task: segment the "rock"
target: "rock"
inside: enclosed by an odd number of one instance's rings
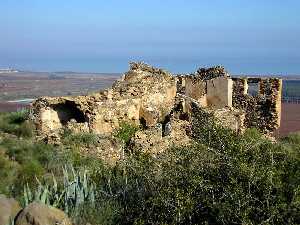
[[[34,202],[30,204],[24,209],[22,211],[17,217],[16,220],[16,225],[70,225],[72,224],[70,220],[64,212],[58,209],[51,207],[49,207],[43,204]]]
[[[6,225],[10,224],[13,219],[14,221],[15,216],[20,212],[21,208],[19,204],[15,199],[11,198],[7,198],[6,196],[2,195],[0,195],[0,225]]]

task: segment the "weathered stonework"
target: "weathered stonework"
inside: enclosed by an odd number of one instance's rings
[[[281,112],[281,104],[282,84],[282,80],[277,78],[234,78],[233,93],[233,107],[243,110],[245,113],[245,120],[244,127],[255,127],[265,133],[271,133],[279,128],[280,124]],[[248,94],[248,89],[249,83],[258,83],[258,88],[257,95],[253,96]]]
[[[250,127],[255,127],[265,133],[271,133],[280,126],[281,94],[282,83],[280,79],[240,78],[233,78],[221,67],[215,67],[207,69],[200,69],[193,74],[174,76],[166,71],[152,67],[143,63],[131,63],[129,71],[124,74],[121,79],[115,82],[111,88],[88,96],[66,97],[46,97],[40,98],[33,103],[33,119],[40,135],[49,139],[58,138],[62,129],[68,129],[74,132],[88,132],[109,137],[119,128],[121,123],[126,122],[143,128],[137,132],[130,145],[137,149],[141,149],[146,152],[157,153],[172,146],[187,145],[190,141],[189,135],[191,122],[192,105],[203,108],[213,114],[219,123],[239,133]],[[96,154],[105,154],[109,158],[115,158],[120,159],[122,154],[122,145],[111,139],[105,139],[106,141],[103,148],[96,149]],[[248,83],[259,83],[258,95],[252,96],[248,94]]]
[[[243,132],[247,128],[255,127],[264,133],[270,134],[280,127],[281,107],[282,80],[277,78],[231,78],[229,74],[225,71],[223,67],[213,67],[215,68],[203,69],[199,69],[195,74],[183,75],[179,75],[177,87],[182,96],[188,97],[197,102],[202,107],[210,109],[215,115],[215,117],[221,120],[223,125],[239,132]],[[257,94],[254,96],[248,95],[249,84],[258,84]],[[184,105],[185,111],[191,111],[190,102],[186,97]]]
[[[153,68],[144,64],[132,63],[129,72],[125,73],[121,80],[115,82],[112,88],[108,90],[88,96],[68,97],[60,97],[56,98],[46,97],[36,100],[33,104],[35,118],[34,119],[38,130],[42,135],[56,132],[67,126],[71,120],[75,121],[81,125],[78,125],[79,131],[83,131],[99,134],[109,134],[119,127],[120,122],[127,122],[139,125],[143,121],[147,127],[151,127],[164,120],[165,116],[169,114],[173,107],[176,94],[176,82],[174,77],[169,73],[162,70]]]
[[[218,77],[207,81],[207,105],[212,107],[214,108],[218,108],[231,107],[232,105],[232,86],[233,84],[231,79],[227,77]]]
[[[180,75],[178,79],[178,83],[177,87],[180,93],[184,95],[192,98],[199,102],[200,105],[204,107],[217,108],[232,107],[232,81],[228,74],[223,67],[212,67],[214,68],[203,69],[205,68],[200,69],[194,74],[184,75]]]
[[[176,146],[184,146],[189,145],[191,140],[188,134],[189,134],[191,128],[189,121],[178,118],[178,115],[173,114],[170,120],[167,124],[162,124],[158,123],[155,127],[152,127],[148,129],[142,130],[137,131],[132,141],[131,147],[132,149],[152,154],[157,154],[171,147]]]

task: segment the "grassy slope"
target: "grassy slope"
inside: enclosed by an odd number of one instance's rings
[[[97,137],[84,134],[77,135],[66,133],[61,146],[48,145],[35,140],[31,125],[26,121],[27,111],[0,115],[0,181],[0,192],[17,198],[22,202],[23,188],[26,183],[34,190],[37,186],[35,177],[39,178],[43,183],[52,185],[52,172],[57,179],[60,186],[62,179],[62,167],[66,164],[73,165],[76,169],[87,168],[96,187],[96,206],[87,201],[68,213],[77,224],[85,224],[89,222],[93,224],[300,224],[300,134],[294,134],[276,143],[272,143],[263,137],[255,130],[248,130],[243,136],[237,136],[229,130],[217,126],[210,115],[199,111],[193,122],[194,144],[187,148],[179,148],[171,149],[156,158],[136,152],[127,156],[125,160],[113,167],[106,166],[99,160],[87,157],[80,156],[77,152],[80,145],[92,147]],[[135,129],[129,126],[125,126],[117,133],[125,142]]]

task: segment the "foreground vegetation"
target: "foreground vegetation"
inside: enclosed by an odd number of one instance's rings
[[[105,165],[101,160],[77,154],[81,144],[92,148],[98,137],[90,134],[76,134],[66,133],[60,146],[47,145],[36,140],[32,127],[26,119],[28,112],[22,112],[0,115],[0,184],[0,192],[18,199],[24,204],[37,199],[65,210],[76,224],[154,224],[300,224],[300,134],[295,134],[274,143],[262,136],[255,130],[248,130],[245,134],[240,136],[215,124],[212,116],[201,111],[196,112],[193,124],[194,143],[190,147],[170,149],[157,157],[129,150],[126,159],[114,166]],[[127,144],[136,129],[125,124],[116,135]],[[77,185],[79,195],[74,195],[68,188],[67,181]],[[58,201],[57,196],[65,195],[69,193],[67,198],[62,198]],[[35,196],[28,197],[28,192]]]

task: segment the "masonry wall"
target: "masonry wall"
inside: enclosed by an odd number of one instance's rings
[[[208,106],[207,105],[206,88],[206,82],[196,77],[190,76],[186,76],[185,79],[184,83],[185,85],[185,95],[192,98],[196,100],[204,107]]]
[[[140,112],[141,104],[141,99],[126,99],[122,100],[109,101],[103,102],[96,107],[95,108],[91,116],[89,124],[91,132],[98,134],[108,134],[112,133],[115,129],[119,128],[121,122],[127,122],[132,123],[138,125],[139,123]]]
[[[124,122],[137,125],[144,124],[148,127],[154,126],[158,123],[165,121],[174,107],[176,92],[176,82],[174,77],[169,73],[160,69],[154,68],[148,65],[140,63],[133,63],[127,73],[125,73],[121,80],[117,80],[113,85],[112,88],[105,91],[86,96],[66,97],[46,97],[37,99],[33,104],[34,112],[33,119],[41,136],[47,136],[60,133],[61,129],[72,127],[79,131],[83,131],[106,135],[110,135]]]
[[[199,70],[195,75],[186,75],[175,77],[165,71],[142,64],[137,63],[131,65],[131,69],[120,80],[116,81],[111,89],[91,95],[73,97],[41,98],[33,103],[34,113],[34,118],[38,131],[47,135],[60,132],[62,128],[71,128],[75,130],[100,134],[110,134],[117,129],[122,122],[129,122],[137,125],[141,124],[148,128],[155,127],[157,123],[165,123],[176,107],[177,98],[185,98],[201,107],[207,107],[213,111],[219,110],[216,117],[221,119],[224,124],[228,124],[236,130],[241,130],[245,127],[255,127],[265,133],[273,132],[280,126],[282,81],[274,78],[232,78],[221,68]],[[248,95],[248,83],[257,83],[259,88],[256,96]],[[182,105],[184,113],[191,111],[185,100]],[[237,112],[232,112],[237,109]]]
[[[43,123],[40,123],[40,125],[39,129],[44,132],[45,131],[58,129],[62,128],[62,125],[59,118],[58,113],[58,112],[49,107],[48,108],[42,109],[40,112],[40,118]]]
[[[278,127],[280,126],[281,118],[281,106],[282,86],[282,79],[272,78],[268,79],[264,79],[260,80],[259,85],[259,93],[267,98],[271,99],[271,101],[273,105],[275,113],[277,116],[277,121]]]
[[[234,78],[233,89],[233,107],[244,110],[245,112],[245,121],[244,126],[249,128],[254,127],[265,133],[271,133],[275,131],[280,126],[281,110],[281,103],[282,81],[281,79],[273,78]],[[259,89],[257,95],[253,96],[247,95],[248,85],[249,82],[259,84]]]
[[[208,106],[210,106],[216,108],[223,108],[227,106],[231,107],[232,105],[232,95],[233,83],[231,78],[225,77],[218,77],[213,79],[205,81],[207,82],[207,100]]]
[[[203,80],[196,76],[187,76],[178,78],[177,81],[177,92],[183,94],[188,97],[192,98],[198,102],[201,106],[215,108],[215,109],[222,108],[227,106],[232,107],[232,82],[231,78],[225,77],[218,77],[207,80]]]

